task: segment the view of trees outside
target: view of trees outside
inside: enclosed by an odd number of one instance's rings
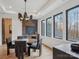
[[[73,40],[74,41],[79,40],[79,7],[69,10],[67,14],[68,14],[68,40]]]
[[[53,17],[56,17],[54,18],[55,22],[54,26],[55,24],[55,31],[54,35],[55,33],[55,38],[62,38],[63,36],[63,13],[61,13],[59,14]]]
[[[41,22],[41,35],[44,36],[45,36],[45,21],[43,19]]]
[[[52,35],[52,17],[49,17],[46,21],[46,36],[47,36],[51,37]]]

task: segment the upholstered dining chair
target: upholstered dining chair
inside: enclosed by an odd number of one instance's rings
[[[7,55],[11,54],[10,53],[10,49],[14,49],[15,47],[14,43],[13,45],[11,39],[12,38],[8,38],[6,39],[7,49]]]
[[[26,54],[26,41],[15,41],[15,53],[17,58],[20,59],[24,59],[24,51]]]
[[[42,39],[41,39],[38,41],[36,42],[38,43],[34,43],[28,47],[28,52],[29,54],[28,55],[30,56],[30,51],[31,53],[30,49],[34,49],[34,50],[38,49],[39,51],[39,56],[41,56],[42,46]]]

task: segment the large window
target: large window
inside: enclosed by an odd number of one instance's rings
[[[60,39],[62,39],[63,35],[63,13],[62,12],[54,16],[54,21],[53,19],[54,23],[54,25],[53,23],[54,27],[54,37]]]
[[[52,33],[52,17],[50,17],[46,19],[46,36],[51,37]]]
[[[43,19],[41,22],[41,35],[44,36],[45,36],[45,21]]]
[[[67,34],[67,40],[70,40],[75,41],[79,40],[79,6],[77,6],[72,8],[68,10],[67,11],[67,15],[66,13],[67,19],[67,30],[66,28]]]

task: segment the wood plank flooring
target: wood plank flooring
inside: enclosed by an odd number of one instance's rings
[[[44,46],[42,46],[42,54],[39,58],[38,54],[39,56],[39,51],[33,52],[32,50],[31,52],[31,56],[29,57],[25,55],[24,54],[24,59],[52,59],[52,50],[51,50],[48,48]],[[4,46],[0,46],[0,59],[17,59],[15,55],[15,53],[14,49],[11,49],[10,51],[10,55],[7,56],[6,47],[6,45],[2,45]]]

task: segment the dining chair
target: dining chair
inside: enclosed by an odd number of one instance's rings
[[[15,53],[17,58],[20,59],[24,59],[24,51],[26,54],[26,41],[15,41]]]
[[[28,52],[29,54],[28,55],[30,56],[30,51],[31,53],[30,49],[34,49],[34,50],[38,49],[39,51],[39,56],[41,56],[42,48],[42,40],[41,38],[39,41],[36,42],[38,43],[34,43],[28,47]]]
[[[6,39],[7,49],[7,55],[11,54],[10,53],[10,49],[14,49],[15,47],[14,43],[13,45],[11,39],[12,38],[8,38]]]

